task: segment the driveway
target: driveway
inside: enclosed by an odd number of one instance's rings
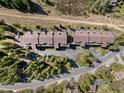
[[[72,49],[58,50],[49,50],[41,51],[39,50],[35,51],[37,54],[38,52],[38,54],[43,56],[44,55],[50,55],[61,56],[68,57],[70,59],[75,60],[78,54],[83,52],[83,48],[75,48],[77,49]]]

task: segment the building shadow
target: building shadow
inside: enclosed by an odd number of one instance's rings
[[[68,36],[68,40],[67,38],[68,41],[66,42],[70,43],[73,42],[73,37],[69,35]]]

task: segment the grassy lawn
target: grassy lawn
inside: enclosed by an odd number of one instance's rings
[[[95,52],[99,52],[102,56],[104,56],[109,53],[109,50],[108,49],[104,49],[99,47],[95,47],[93,48]]]
[[[110,50],[106,49],[101,48],[101,55],[104,56],[110,52],[108,51]]]
[[[82,57],[81,59],[81,55],[79,59],[77,59],[77,63],[78,63],[80,67],[88,67],[89,65],[85,63],[85,61]]]
[[[84,49],[84,51],[82,53],[78,54],[77,59],[76,57],[76,61],[79,65],[79,66],[83,67],[87,67],[94,62],[98,61],[97,60],[95,57],[90,54],[89,53],[87,49]]]
[[[77,59],[76,57],[76,62],[80,65],[78,66],[82,66],[80,67],[84,66],[88,67],[88,63],[87,65],[86,63],[83,56],[86,55],[88,55],[88,50],[84,49],[84,51],[82,53],[78,54]]]
[[[116,63],[113,63],[110,67],[112,71],[116,72],[119,71],[124,71],[124,65]]]

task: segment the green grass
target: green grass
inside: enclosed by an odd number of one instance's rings
[[[78,55],[76,59],[77,64],[79,64],[79,66],[83,67],[87,67],[94,62],[98,61],[97,60],[95,57],[90,54],[89,53],[87,49],[85,49],[82,53],[78,54]]]
[[[111,66],[111,70],[115,72],[120,71],[124,71],[124,65],[119,64],[117,63],[113,63]]]
[[[103,49],[102,47],[101,51],[101,55],[104,56],[109,53],[109,50],[107,49]]]
[[[95,47],[92,49],[96,52],[98,52],[103,56],[104,56],[109,53],[109,50],[108,49],[104,49],[99,47]]]
[[[77,64],[78,63],[80,67],[88,67],[89,65],[84,62],[86,61],[82,60],[78,59],[80,60],[77,60]]]
[[[78,54],[77,59],[76,57],[76,62],[80,65],[78,66],[84,67],[82,66],[87,67],[88,67],[88,63],[87,65],[83,57],[83,56],[88,54],[88,50],[85,49],[82,53]]]

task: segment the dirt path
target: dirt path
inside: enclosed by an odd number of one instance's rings
[[[69,23],[80,24],[80,23],[84,24],[95,25],[102,26],[106,25],[106,26],[114,28],[120,31],[124,32],[124,29],[119,27],[120,25],[123,26],[124,26],[123,24],[118,24],[108,23],[104,23],[89,21],[80,20],[70,19],[65,18],[50,16],[37,16],[33,15],[35,16],[25,15],[12,14],[4,13],[0,13],[1,16],[5,16],[10,18],[11,17],[15,18],[18,19],[16,18],[21,19],[33,20],[38,21],[36,20],[45,21],[56,21]]]

